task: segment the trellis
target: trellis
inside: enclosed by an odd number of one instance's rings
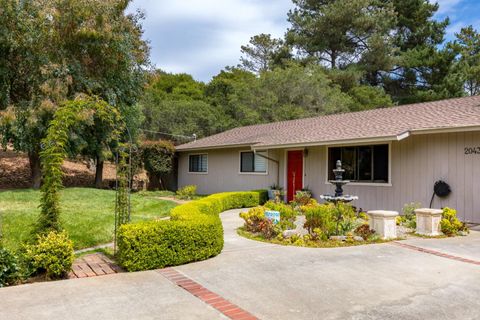
[[[99,120],[110,129],[110,136],[103,143],[117,142],[116,159],[117,171],[115,205],[115,244],[117,231],[120,225],[129,221],[131,212],[130,195],[132,172],[131,162],[132,150],[132,140],[127,127],[122,121],[120,114],[117,109],[97,97],[82,96],[74,100],[65,102],[55,113],[47,131],[47,136],[42,141],[42,150],[40,154],[42,164],[43,182],[41,189],[41,213],[37,225],[37,233],[43,233],[52,230],[60,230],[59,216],[60,212],[59,201],[59,192],[62,187],[62,172],[61,167],[67,155],[66,147],[68,143],[69,133],[73,125],[81,123],[93,124],[95,119]],[[125,144],[119,142],[124,129],[128,135],[129,143]]]

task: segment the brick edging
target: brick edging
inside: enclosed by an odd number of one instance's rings
[[[440,252],[435,250],[429,249],[424,248],[396,241],[391,241],[390,244],[406,248],[412,250],[429,254],[457,261],[476,265],[480,265],[480,261],[464,258]]]
[[[182,288],[207,304],[211,306],[232,320],[258,320],[258,318],[215,293],[207,289],[195,281],[172,268],[165,268],[156,271],[173,283]]]

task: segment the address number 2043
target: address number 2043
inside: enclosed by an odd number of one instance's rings
[[[465,155],[470,155],[475,154],[480,155],[480,147],[465,147],[464,150]]]

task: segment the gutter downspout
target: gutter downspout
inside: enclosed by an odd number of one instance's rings
[[[277,180],[276,185],[279,186],[279,174],[280,172],[279,161],[275,159],[269,157],[258,153],[258,155],[255,149],[253,150],[254,154],[266,159],[275,163],[276,163],[277,167]]]

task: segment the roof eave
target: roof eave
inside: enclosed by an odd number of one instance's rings
[[[250,143],[248,144],[232,144],[216,146],[193,147],[188,147],[175,150],[178,152],[183,152],[200,151],[218,149],[223,149],[236,148],[247,147],[251,147],[254,145]]]
[[[297,143],[288,144],[266,145],[261,145],[257,144],[252,146],[252,150],[271,149],[293,148],[319,146],[334,145],[356,144],[363,143],[370,143],[399,140],[399,135],[391,135],[389,136],[383,136],[367,138],[350,139],[327,141],[308,142],[301,143],[303,142]]]
[[[473,125],[469,126],[447,127],[414,129],[402,132],[395,135],[361,138],[326,141],[304,142],[285,144],[266,144],[254,143],[232,144],[216,146],[194,147],[177,149],[178,152],[186,152],[207,150],[236,148],[245,147],[249,147],[253,150],[272,149],[293,148],[317,146],[336,145],[382,142],[389,141],[400,141],[409,137],[410,135],[425,134],[446,133],[459,132],[480,131],[480,125]]]
[[[414,129],[410,131],[413,134],[427,134],[444,133],[463,132],[476,131],[480,131],[480,125],[471,125],[469,126],[445,127],[434,128],[430,128]]]

